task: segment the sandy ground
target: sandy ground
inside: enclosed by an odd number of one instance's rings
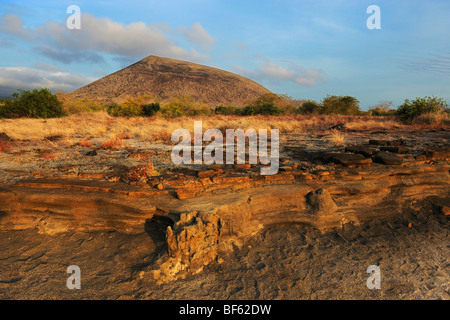
[[[349,226],[323,234],[316,230],[300,225],[281,225],[268,229],[251,239],[241,248],[237,248],[220,264],[211,265],[203,273],[167,284],[157,285],[152,279],[149,272],[158,256],[164,253],[164,233],[159,225],[148,225],[145,233],[131,236],[116,232],[63,234],[55,236],[41,235],[32,230],[0,232],[2,247],[0,254],[0,299],[269,299],[450,299],[450,246],[449,235],[450,219],[439,212],[430,199],[423,202],[419,211],[410,210],[399,216],[387,219],[375,219],[360,226]],[[81,268],[82,290],[70,290],[66,288],[67,267],[74,264]],[[367,275],[366,270],[369,265],[378,265],[381,270],[381,290],[369,290],[366,286]]]

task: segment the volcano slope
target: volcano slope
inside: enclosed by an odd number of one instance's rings
[[[324,143],[325,132],[319,131],[282,135],[280,172],[273,176],[261,176],[259,166],[194,166],[176,167],[170,164],[170,145],[129,141],[126,148],[105,150],[95,145],[84,147],[79,145],[59,146],[57,159],[51,159],[45,151],[48,141],[14,140],[14,147],[1,155],[0,218],[0,236],[3,247],[0,258],[0,298],[9,299],[324,299],[449,299],[449,243],[450,169],[449,130],[379,132],[346,132],[348,144],[345,148]],[[82,290],[68,290],[66,268],[76,264],[82,269]],[[382,273],[381,291],[366,288],[367,267],[378,264]],[[147,175],[141,170],[151,158],[160,172],[158,176]]]
[[[188,62],[154,56],[150,56],[121,70],[106,76],[67,95],[66,99],[75,99],[88,98],[94,100],[100,100],[104,102],[122,102],[131,97],[151,96],[162,102],[171,98],[182,98],[187,97],[194,102],[204,103],[211,106],[226,105],[241,106],[271,91],[251,80],[233,73],[218,69]]]

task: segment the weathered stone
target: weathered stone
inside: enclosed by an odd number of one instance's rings
[[[427,156],[424,154],[422,155],[418,155],[413,158],[417,161],[423,161],[427,160]]]
[[[80,173],[79,176],[81,178],[91,178],[95,179],[104,178],[105,176],[105,174],[103,173]]]
[[[222,165],[218,164],[211,164],[213,165],[209,165],[207,166],[208,170],[222,170]]]
[[[180,189],[176,191],[176,196],[177,194],[178,199],[183,200],[188,199],[195,198],[196,194],[196,192],[192,190],[191,190]]]
[[[197,172],[197,177],[202,178],[208,178],[214,176],[216,173],[216,171],[212,170],[209,170],[205,171],[201,171]]]
[[[370,145],[387,146],[400,146],[405,144],[405,141],[401,139],[397,140],[392,140],[394,141],[388,140],[381,140],[373,139],[368,141]]]
[[[380,147],[380,150],[383,151],[394,153],[405,154],[409,152],[409,148],[405,147],[397,146],[383,146],[385,147]]]
[[[234,169],[239,170],[247,170],[251,168],[251,164],[235,164],[234,167]]]
[[[344,150],[347,152],[359,154],[363,155],[365,157],[371,157],[375,152],[375,148],[373,148],[366,146],[349,146]]]
[[[306,195],[306,202],[309,208],[310,213],[316,215],[330,215],[334,213],[337,209],[337,205],[336,204],[327,190],[323,189],[318,189],[318,190],[311,192]]]
[[[368,164],[372,163],[372,161],[370,158],[366,158],[360,154],[353,154],[343,153],[341,154],[335,154],[333,155],[328,159],[332,162],[337,164],[341,164],[345,166]]]
[[[160,190],[164,190],[165,188],[163,184],[162,183],[158,183],[156,186],[157,189]]]
[[[403,163],[403,158],[398,156],[391,153],[385,152],[379,152],[374,158],[374,162],[380,163],[388,165],[399,165]]]
[[[218,259],[219,240],[220,232],[222,225],[221,219],[216,214],[191,212],[180,215],[180,220],[175,223],[173,227],[167,227],[166,235],[166,239],[168,247],[168,259],[162,262],[158,271],[153,274],[160,284],[177,279],[183,271],[193,274],[201,272],[205,266]]]
[[[450,207],[448,206],[443,206],[441,210],[444,215],[449,216],[450,216]]]
[[[426,151],[425,154],[428,160],[450,160],[450,152],[440,151]]]

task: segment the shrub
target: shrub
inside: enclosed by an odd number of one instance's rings
[[[153,98],[149,96],[141,96],[139,97],[132,97],[127,100],[121,104],[113,103],[107,107],[107,111],[110,115],[118,117],[125,117],[148,116],[152,116],[161,109],[159,103],[147,103]]]
[[[152,103],[150,104],[142,105],[141,107],[143,115],[149,117],[154,116],[155,113],[161,110],[160,105],[159,103]]]
[[[142,110],[140,106],[140,105],[132,103],[125,103],[120,105],[115,103],[113,103],[107,107],[107,113],[111,115],[117,117],[128,117],[141,116],[142,114]]]
[[[78,99],[65,101],[63,99],[63,110],[68,114],[77,114],[87,112],[95,112],[103,110],[105,108],[105,104],[98,101],[95,101],[88,98],[82,98]]]
[[[276,105],[276,102],[283,100],[278,95],[271,93],[265,94],[255,100],[250,104],[239,111],[240,115],[248,116],[259,115],[278,115],[284,112],[282,109]]]
[[[306,100],[296,111],[296,113],[303,114],[309,114],[316,113],[320,113],[321,109],[322,108],[320,104],[315,101],[310,100]]]
[[[423,98],[416,98],[413,102],[406,99],[404,103],[400,106],[398,108],[396,113],[400,120],[404,122],[409,123],[413,120],[421,115],[429,113],[443,113],[448,107],[447,103],[443,98],[435,97],[429,97],[427,96]]]
[[[205,104],[199,103],[194,103],[189,97],[185,97],[183,98],[176,98],[171,102],[161,108],[161,112],[164,117],[173,118],[184,116],[210,115],[212,112],[211,108]]]
[[[427,112],[429,113],[424,113],[418,116],[412,120],[413,125],[414,124],[433,124],[437,125],[442,124],[447,124],[450,120],[450,116],[448,113],[444,112]]]
[[[20,89],[18,92],[12,94],[12,98],[7,98],[3,100],[3,105],[0,106],[0,117],[9,118],[18,118],[22,117],[35,118],[48,118],[61,117],[66,115],[63,110],[61,101],[53,94],[49,90],[44,88],[45,89],[33,89],[32,91]]]
[[[356,115],[360,113],[359,102],[355,97],[347,96],[341,96],[327,95],[327,97],[323,99],[322,103],[321,114],[331,114],[352,115]]]
[[[393,107],[393,102],[391,101],[380,101],[378,104],[369,108],[369,114],[373,115],[374,116],[383,116],[395,114],[395,110],[391,110],[392,105]]]
[[[232,106],[217,106],[214,111],[215,114],[224,115],[235,115],[239,114],[239,110],[236,107]]]

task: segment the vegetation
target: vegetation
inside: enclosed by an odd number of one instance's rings
[[[394,103],[391,101],[381,101],[376,105],[370,108],[369,109],[369,114],[375,116],[380,116],[395,115],[396,111],[397,110],[391,109]]]
[[[2,103],[0,106],[0,118],[19,118],[23,117],[32,118],[50,118],[61,117],[66,115],[63,109],[61,101],[53,94],[49,90],[44,88],[45,89],[33,89],[32,91],[20,89],[18,92],[12,94],[12,98],[6,98],[2,99]]]
[[[295,100],[286,95],[269,93],[247,103],[245,107],[240,108],[230,105],[222,105],[212,108],[205,104],[193,101],[190,97],[174,98],[162,105],[154,98],[149,96],[133,97],[119,104],[115,103],[108,105],[88,98],[72,99],[61,93],[52,94],[48,89],[35,89],[31,91],[19,90],[9,98],[0,99],[0,118],[51,118],[80,113],[105,111],[110,115],[117,117],[151,117],[170,118],[217,115],[226,116],[275,116],[286,117],[310,115],[377,116],[395,116],[405,124],[442,124],[446,125],[450,123],[450,110],[447,103],[443,98],[435,97],[417,98],[413,101],[407,100],[397,109],[392,109],[393,103],[389,101],[381,101],[367,111],[361,111],[358,100],[351,96],[344,96],[328,95],[320,102],[312,100],[301,101]]]
[[[238,109],[236,107],[232,106],[218,106],[214,109],[214,113],[218,115],[238,115],[239,113]]]
[[[427,114],[432,115],[439,115],[443,118],[448,109],[448,105],[443,98],[435,97],[429,97],[427,96],[423,98],[416,98],[415,100],[411,101],[407,99],[405,101],[401,106],[399,106],[396,113],[400,120],[405,123],[411,123],[415,119],[419,117]]]
[[[147,104],[145,103],[146,99],[144,97],[140,98],[130,98],[122,104],[113,103],[107,107],[107,111],[110,115],[118,117],[127,117],[144,116],[149,117],[154,116],[156,112],[160,111],[160,107],[159,103],[153,103]]]
[[[160,111],[160,104],[158,103],[153,103],[149,104],[143,105],[141,107],[143,115],[149,117],[154,116],[156,112]]]
[[[321,109],[322,109],[321,105],[317,102],[312,100],[306,100],[296,111],[296,113],[301,114],[305,114],[303,115],[310,114],[317,114],[321,113]]]
[[[330,114],[351,115],[357,115],[360,113],[359,102],[355,97],[347,96],[343,96],[327,95],[327,97],[323,99],[320,111],[321,114]]]
[[[171,102],[161,108],[161,116],[168,118],[173,118],[186,116],[211,115],[213,112],[210,107],[205,104],[197,103],[193,102],[190,98],[185,97],[183,98],[176,98]]]

